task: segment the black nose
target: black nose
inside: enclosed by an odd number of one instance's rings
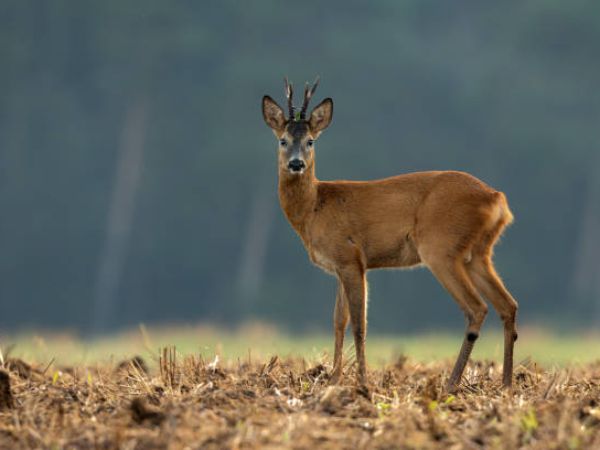
[[[304,169],[305,167],[305,162],[299,159],[294,159],[290,161],[289,160],[288,167],[289,169],[294,172],[298,172]]]

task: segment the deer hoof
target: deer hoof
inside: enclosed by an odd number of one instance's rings
[[[340,373],[335,373],[335,372],[331,374],[329,378],[329,385],[336,385],[340,383],[341,379],[342,378]]]
[[[362,396],[368,400],[371,400],[371,393],[369,388],[365,383],[361,383],[357,386],[356,391],[356,393]]]

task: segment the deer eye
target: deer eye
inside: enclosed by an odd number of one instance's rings
[[[310,139],[312,140],[308,140],[307,142],[307,146],[309,147],[312,147],[314,143],[314,140]]]
[[[287,146],[287,141],[285,139],[281,139],[279,142],[280,146],[285,147]]]

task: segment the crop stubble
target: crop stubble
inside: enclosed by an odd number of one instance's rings
[[[432,448],[600,448],[600,363],[545,371],[529,361],[517,366],[515,377],[515,388],[512,397],[500,388],[500,367],[493,362],[472,362],[466,372],[460,393],[452,397],[444,393],[443,387],[451,368],[450,362],[418,363],[402,358],[385,368],[369,371],[370,391],[366,392],[353,387],[353,367],[346,367],[345,385],[329,386],[327,375],[330,367],[297,359],[280,360],[277,356],[266,362],[204,360],[201,356],[180,356],[172,348],[160,351],[153,371],[141,358],[90,367],[53,367],[25,363],[17,359],[6,360],[0,370],[0,448],[128,449],[319,448],[427,449]]]

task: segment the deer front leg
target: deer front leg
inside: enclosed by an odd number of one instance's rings
[[[333,371],[330,380],[331,384],[337,384],[340,380],[343,373],[343,347],[345,331],[349,320],[349,311],[348,304],[344,296],[342,283],[338,281],[338,287],[334,312],[334,325],[335,341],[334,358]]]
[[[358,377],[357,382],[362,387],[366,387],[367,382],[365,352],[365,343],[367,326],[366,317],[366,286],[365,271],[360,267],[345,268],[339,275],[343,288],[345,299],[348,305],[349,313],[354,337],[356,356],[358,367]]]

